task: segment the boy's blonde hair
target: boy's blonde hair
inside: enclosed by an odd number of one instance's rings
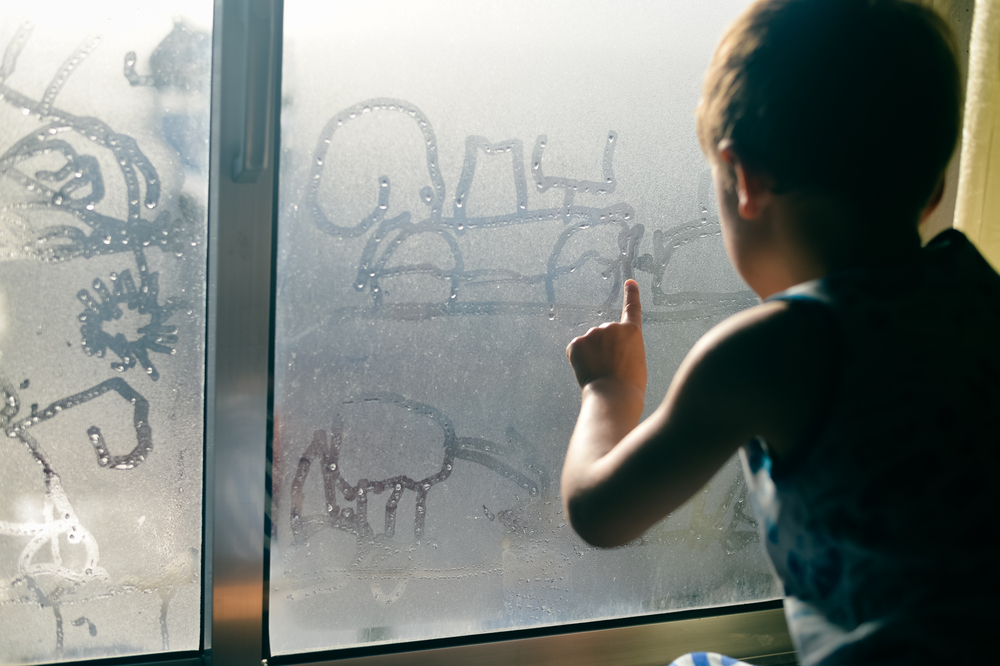
[[[774,178],[776,192],[802,191],[828,194],[856,208],[867,219],[877,216],[909,220],[927,204],[952,153],[959,133],[961,90],[953,36],[947,24],[932,10],[904,0],[758,0],[727,28],[708,67],[697,112],[697,130],[702,149],[714,161],[720,140],[732,138],[741,159],[766,171]]]

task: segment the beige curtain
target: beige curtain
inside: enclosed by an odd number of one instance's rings
[[[964,232],[994,267],[1000,270],[1000,0],[976,0],[970,44],[967,88],[960,168],[954,226]]]

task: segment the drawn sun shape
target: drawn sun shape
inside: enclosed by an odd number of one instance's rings
[[[78,317],[81,324],[82,345],[88,356],[104,357],[108,348],[122,360],[110,364],[114,370],[122,372],[139,364],[154,381],[160,377],[149,357],[149,351],[172,355],[176,350],[171,346],[177,342],[176,327],[164,324],[180,306],[169,298],[163,306],[158,303],[158,273],[143,274],[138,290],[128,269],[119,273],[111,273],[112,290],[108,288],[100,278],[95,279],[91,287],[101,300],[96,301],[86,289],[79,290],[77,297],[86,308]],[[150,318],[149,322],[136,330],[137,338],[131,340],[123,333],[112,334],[104,330],[104,324],[121,318],[123,314],[122,305]]]

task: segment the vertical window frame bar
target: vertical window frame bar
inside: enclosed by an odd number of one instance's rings
[[[245,130],[232,119],[246,116],[248,75],[271,83],[267,95],[273,112],[266,130],[267,154],[276,155],[280,61],[280,51],[276,46],[281,0],[216,0],[213,44],[209,198],[209,240],[206,408],[205,561],[203,580],[203,653],[205,661],[228,665],[260,665],[267,655],[265,618],[267,571],[265,541],[266,485],[272,349],[275,211],[277,195],[275,159],[263,164],[255,182],[234,183],[233,160],[242,152]],[[271,19],[270,72],[249,70],[246,61],[245,22],[250,3],[266,3]]]

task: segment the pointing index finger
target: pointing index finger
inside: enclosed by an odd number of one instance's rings
[[[635,280],[630,279],[625,282],[624,289],[623,309],[622,310],[621,323],[631,323],[636,325],[641,328],[642,324],[641,306],[638,285]]]

